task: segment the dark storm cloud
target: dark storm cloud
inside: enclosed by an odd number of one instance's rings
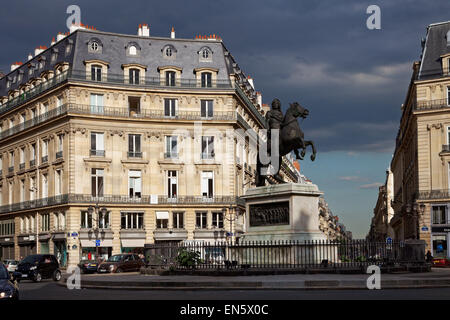
[[[321,151],[333,150],[391,152],[400,115],[400,106],[404,99],[410,77],[412,62],[418,59],[421,53],[420,39],[425,36],[426,26],[430,23],[449,20],[450,1],[336,1],[331,0],[309,1],[272,1],[265,3],[256,0],[238,1],[182,0],[162,1],[42,1],[3,2],[0,14],[0,44],[0,69],[7,71],[12,61],[25,61],[26,55],[39,45],[48,45],[51,39],[59,31],[66,31],[66,7],[71,4],[80,5],[82,12],[82,21],[105,31],[134,34],[138,23],[149,22],[152,36],[169,36],[171,25],[175,26],[178,38],[193,38],[197,34],[219,34],[243,70],[253,77],[258,91],[262,91],[264,102],[269,103],[275,97],[279,97],[285,107],[291,101],[298,101],[310,109],[311,117],[302,123],[307,136],[316,140]],[[370,31],[366,27],[366,7],[374,3],[381,7],[381,30]]]

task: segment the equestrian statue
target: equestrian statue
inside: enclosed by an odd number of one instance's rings
[[[309,145],[312,148],[311,161],[314,161],[316,156],[316,149],[313,141],[307,140],[304,139],[304,134],[299,125],[297,119],[301,118],[305,119],[309,114],[308,109],[304,108],[297,102],[291,103],[284,117],[281,108],[281,104],[278,99],[274,99],[271,106],[271,110],[266,113],[266,127],[268,128],[267,137],[267,153],[270,157],[271,151],[273,134],[274,130],[279,130],[278,143],[274,145],[278,147],[278,168],[275,168],[276,172],[271,176],[279,183],[285,183],[285,182],[279,173],[283,156],[293,151],[297,159],[303,160],[306,153],[306,149]],[[258,155],[257,160],[256,186],[264,186],[267,175],[262,175],[261,170],[264,166],[261,162]]]

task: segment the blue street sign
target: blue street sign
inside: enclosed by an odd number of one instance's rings
[[[420,229],[425,232],[429,230],[427,226],[424,226]]]
[[[73,237],[77,237],[78,235],[78,233],[76,232],[74,232],[70,235]]]
[[[392,244],[392,238],[391,237],[387,237],[386,239],[386,243],[388,244]]]
[[[96,240],[95,244],[97,248],[98,247],[100,246],[100,240]]]

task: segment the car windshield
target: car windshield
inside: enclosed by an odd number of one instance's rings
[[[40,256],[36,255],[30,255],[32,256],[27,256],[26,258],[21,261],[24,263],[28,263],[33,264],[38,261],[40,260]]]
[[[9,275],[7,269],[3,266],[5,265],[0,264],[0,279],[9,279]]]
[[[118,262],[122,260],[124,256],[125,255],[116,255],[109,257],[107,261],[110,262]]]

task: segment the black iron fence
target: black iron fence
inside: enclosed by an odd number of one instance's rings
[[[211,243],[205,242],[189,242],[146,245],[145,254],[148,267],[177,270],[178,269],[274,269],[297,268],[356,268],[376,264],[382,266],[412,264],[424,264],[424,254],[425,247],[423,242],[417,241],[410,242],[404,241],[388,243],[363,240],[337,241],[269,241],[236,243],[222,242]]]

